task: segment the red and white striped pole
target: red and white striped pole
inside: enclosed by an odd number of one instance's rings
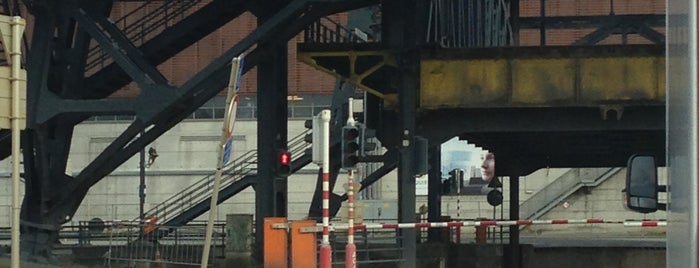
[[[629,221],[628,222],[624,222],[624,226],[627,227],[652,227],[667,226],[667,222],[665,221],[632,221],[634,222]]]
[[[348,237],[347,244],[345,250],[345,268],[356,268],[356,246],[354,242],[354,178],[354,170],[349,169],[348,184],[347,192],[348,200]]]
[[[348,185],[347,189],[348,203],[348,239],[347,244],[345,250],[345,268],[356,268],[356,247],[354,243],[354,174],[354,169],[349,167],[348,172]],[[355,126],[355,122],[353,112],[353,98],[348,98],[348,113],[347,126]],[[359,148],[360,152],[364,148]]]
[[[454,228],[466,226],[507,226],[516,225],[520,226],[535,225],[563,225],[568,224],[572,225],[577,224],[624,224],[624,226],[645,226],[654,226],[652,225],[662,226],[664,222],[634,222],[606,221],[602,219],[589,219],[571,220],[562,219],[558,220],[504,220],[500,221],[496,220],[476,221],[433,222],[417,223],[383,223],[354,225],[353,229],[395,229],[428,228]],[[340,225],[334,225],[333,230],[339,230],[348,229],[348,226]]]
[[[322,187],[323,191],[322,196],[322,220],[323,228],[322,239],[320,249],[320,268],[330,268],[332,261],[331,246],[329,240],[329,195],[330,190],[329,183],[329,160],[330,162],[329,144],[330,138],[329,123],[331,115],[329,110],[324,110],[321,112],[322,128],[322,172],[323,172],[322,179]]]

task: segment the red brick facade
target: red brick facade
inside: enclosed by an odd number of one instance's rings
[[[256,20],[253,15],[246,13],[208,36],[158,67],[169,80],[175,85],[181,85],[226,50],[231,47],[253,30],[256,26]],[[316,70],[296,60],[296,44],[303,41],[301,34],[289,42],[289,94],[315,94],[322,93],[327,94],[332,92],[336,78]],[[546,16],[608,15],[610,11],[610,0],[546,0]],[[614,0],[614,14],[664,14],[665,8],[665,1],[652,0]],[[546,45],[567,45],[593,31],[595,29],[578,29],[574,30],[547,30]],[[540,0],[520,0],[520,17],[535,17],[540,15]],[[539,29],[520,31],[520,46],[536,46],[540,45]],[[245,94],[254,94],[256,90],[256,70],[252,70],[245,75],[240,90]],[[112,18],[119,18],[141,4],[123,2],[115,3]],[[138,91],[138,87],[134,83],[115,93],[115,97],[134,96]],[[637,35],[628,35],[628,42],[634,44],[649,43],[645,39]],[[621,36],[612,36],[604,40],[600,44],[621,44]],[[335,21],[346,22],[346,14],[332,16]],[[663,33],[665,29],[657,29]]]

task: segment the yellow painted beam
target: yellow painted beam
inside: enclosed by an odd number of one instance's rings
[[[421,67],[420,109],[481,107],[542,107],[565,106],[592,106],[631,103],[663,103],[665,96],[665,59],[659,56],[644,56],[639,57],[541,58],[485,59],[460,60],[422,59]]]

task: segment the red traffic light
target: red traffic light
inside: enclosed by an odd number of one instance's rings
[[[349,141],[354,140],[358,138],[360,133],[358,128],[351,127],[347,127],[345,130],[344,136],[343,137],[344,139]]]
[[[290,164],[291,158],[290,153],[288,152],[282,152],[279,157],[279,161],[280,165],[284,166],[288,166]]]

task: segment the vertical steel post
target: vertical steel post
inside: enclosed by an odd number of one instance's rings
[[[429,164],[430,168],[428,172],[428,199],[427,203],[428,213],[428,222],[441,222],[441,191],[442,187],[441,182],[441,145],[433,145],[428,149],[429,159]],[[440,235],[441,231],[439,228],[430,228],[428,232],[428,241],[432,242],[441,241]]]
[[[23,19],[17,16],[11,18],[12,41],[10,55],[11,59],[11,71],[12,105],[11,125],[12,161],[12,219],[11,242],[11,267],[15,268],[19,268],[20,260],[20,210],[21,206],[20,199],[20,147],[20,124],[23,120],[21,116],[20,100],[21,96],[20,86],[21,50],[21,37],[25,23]]]
[[[143,224],[145,219],[144,210],[144,206],[146,193],[145,176],[145,147],[140,150],[140,155],[139,163],[140,161],[139,180],[139,216],[140,224]],[[140,136],[144,136],[144,132],[142,131]]]
[[[509,228],[509,258],[507,262],[510,268],[520,268],[519,233],[519,225],[510,225]],[[510,220],[519,220],[519,176],[510,176],[509,178],[510,190],[510,206],[509,210],[510,216]]]
[[[540,25],[540,46],[542,46],[542,47],[546,45],[546,32],[545,25],[546,9],[546,5],[545,0],[540,0],[540,20],[541,18]]]
[[[520,10],[520,0],[511,0],[509,8],[510,12],[509,22],[511,27],[512,33],[511,40],[512,38],[510,45],[515,46],[519,46],[519,35],[520,27],[519,22]]]
[[[260,59],[257,66],[257,79],[258,83],[257,98],[258,109],[257,118],[257,180],[255,188],[256,245],[255,250],[258,261],[263,249],[264,233],[259,232],[263,227],[264,217],[285,217],[287,213],[287,178],[280,177],[275,170],[278,159],[277,150],[287,150],[288,120],[288,49],[286,40],[282,42],[276,41],[257,44],[264,51],[266,56]],[[257,19],[260,26],[271,17],[272,13],[267,14],[260,14]]]

